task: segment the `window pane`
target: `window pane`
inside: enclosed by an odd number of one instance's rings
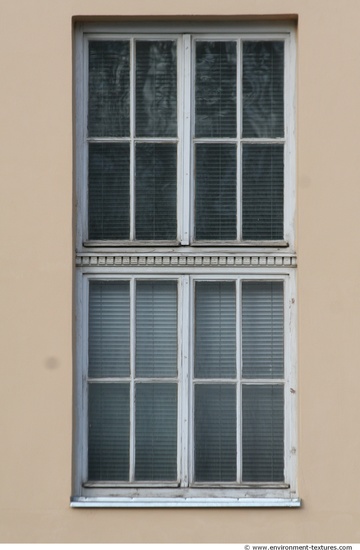
[[[91,41],[89,45],[89,99],[88,122],[88,135],[96,137],[122,137],[129,136],[129,106],[130,84],[130,54],[129,41]]]
[[[195,378],[225,378],[234,377],[236,372],[236,319],[235,282],[200,282],[196,284],[195,307]]]
[[[177,59],[176,41],[137,41],[136,47],[136,137],[177,137]]]
[[[88,480],[129,480],[129,429],[130,425],[129,404],[129,384],[123,383],[119,384],[91,383],[89,387],[89,420],[88,433],[89,439],[88,462]]]
[[[176,281],[158,282],[143,281],[137,282],[136,291],[136,377],[173,377],[177,375],[177,285]]]
[[[236,42],[196,42],[196,70],[195,93],[195,108],[196,112],[195,129],[196,137],[236,137],[237,131],[236,101],[237,97],[236,74]]]
[[[242,173],[243,173],[242,192],[243,232],[243,240],[270,240],[283,239],[283,204],[284,184],[283,145],[265,145],[243,144]]]
[[[228,144],[210,144],[196,144],[196,228],[196,240],[236,240],[236,208],[237,196],[236,192],[237,178],[236,145]]]
[[[168,481],[177,479],[177,384],[145,384],[137,383],[136,388],[136,447],[135,476],[136,480],[159,480]]]
[[[90,281],[89,310],[89,376],[93,378],[106,377],[121,377],[129,375],[130,352],[130,316],[129,293],[129,283],[120,281],[115,282],[105,281]]]
[[[157,144],[144,143],[136,145],[136,240],[175,240],[177,236],[176,196],[177,192],[177,144]]]
[[[195,481],[236,481],[236,394],[235,385],[203,384],[195,386]]]
[[[128,143],[89,143],[89,239],[129,239],[129,210],[130,206],[129,195],[129,180],[130,150]]]
[[[284,371],[284,315],[283,282],[244,282],[242,286],[242,350],[243,376],[247,378],[282,378]]]
[[[272,138],[284,136],[284,42],[243,42],[243,137],[268,137]]]
[[[243,453],[243,481],[275,481],[280,482],[284,480],[284,392],[282,386],[261,386],[243,385],[242,394],[242,417],[243,426],[242,431]]]

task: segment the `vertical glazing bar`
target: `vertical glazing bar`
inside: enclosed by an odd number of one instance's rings
[[[188,277],[188,305],[189,317],[188,334],[189,338],[188,347],[189,352],[188,371],[188,383],[187,387],[188,393],[188,409],[189,413],[188,422],[188,468],[189,484],[193,483],[194,479],[194,472],[195,466],[194,462],[195,458],[194,449],[195,446],[194,441],[194,392],[195,394],[193,378],[194,380],[194,345],[195,323],[195,282],[193,277]]]
[[[189,483],[189,423],[190,419],[189,412],[189,360],[190,354],[189,329],[190,307],[189,284],[189,276],[182,276],[179,282],[179,318],[182,322],[179,326],[178,336],[182,345],[179,345],[179,367],[180,371],[179,375],[180,393],[179,405],[180,409],[180,423],[179,421],[180,429],[179,437],[180,467],[180,486],[187,487]]]
[[[85,237],[82,239],[80,235],[78,246],[82,246],[82,240],[87,240],[89,238],[88,229],[88,152],[89,148],[88,139],[88,134],[87,130],[88,126],[87,119],[88,115],[89,87],[89,40],[84,36],[83,47],[84,48],[82,61],[83,63],[83,71],[84,79],[82,85],[83,96],[82,107],[82,113],[83,121],[80,127],[80,145],[79,149],[83,154],[81,159],[84,177],[84,180],[80,182],[80,186],[83,182],[84,184],[83,188],[79,194],[82,199],[81,212],[83,212],[82,217],[82,235]]]
[[[135,239],[135,161],[135,91],[135,40],[133,37],[130,42],[130,183],[130,241]]]
[[[241,448],[242,432],[241,395],[241,372],[242,356],[241,349],[242,345],[241,330],[241,300],[242,296],[241,291],[241,281],[238,277],[236,281],[236,336],[237,334],[236,343],[236,370],[237,386],[236,404],[237,426],[237,483],[241,483],[242,471]]]
[[[130,482],[133,482],[135,478],[135,380],[135,357],[136,345],[135,336],[136,332],[135,327],[136,320],[135,316],[136,304],[136,295],[135,280],[133,277],[130,281],[130,455],[129,459],[130,463],[130,469],[129,478]]]
[[[242,40],[238,38],[237,45],[237,117],[237,238],[240,242],[242,239],[242,143],[241,139],[242,135]]]
[[[181,49],[182,57],[182,71],[183,81],[181,84],[182,88],[181,100],[178,102],[179,108],[183,107],[182,124],[182,128],[179,128],[180,142],[179,142],[182,153],[182,165],[181,167],[183,186],[182,196],[178,203],[183,205],[182,212],[179,216],[182,225],[181,244],[188,245],[192,236],[192,230],[190,226],[192,223],[192,209],[189,207],[192,201],[191,194],[191,107],[191,39],[190,35],[184,35]]]
[[[84,473],[84,480],[88,479],[88,414],[89,405],[88,400],[89,393],[88,388],[89,384],[88,367],[89,362],[88,345],[89,345],[88,340],[89,300],[90,287],[88,278],[84,276],[81,299],[83,303],[83,310],[78,310],[83,312],[83,322],[81,327],[82,335],[82,352],[83,360],[81,378],[86,383],[83,383],[83,396],[82,394],[83,401],[82,406],[85,413],[83,418],[82,433],[83,434],[81,448],[83,449],[82,460],[82,470]],[[83,277],[81,273],[79,277]]]
[[[296,270],[292,269],[284,281],[284,326],[290,328],[284,332],[285,354],[285,381],[284,388],[285,394],[284,405],[285,417],[284,466],[284,476],[285,482],[289,483],[296,494],[296,488],[297,478],[296,474],[297,468],[297,424],[296,420],[297,402],[297,379],[296,375],[297,369],[297,317]]]
[[[294,107],[296,90],[295,89],[295,47],[294,38],[291,34],[284,42],[284,140],[284,182],[288,182],[288,189],[286,193],[284,191],[284,240],[294,243],[295,211],[296,195],[294,182],[296,178],[296,163],[295,140],[295,126]]]
[[[187,58],[187,62],[189,66],[189,81],[188,85],[189,107],[190,119],[187,138],[188,138],[187,144],[190,157],[188,165],[189,171],[189,195],[189,238],[191,244],[195,239],[195,145],[194,141],[195,131],[195,84],[196,62],[196,40],[189,36],[189,50]]]

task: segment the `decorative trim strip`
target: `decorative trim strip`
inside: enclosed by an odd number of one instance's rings
[[[296,267],[297,261],[295,255],[268,255],[264,254],[244,255],[176,255],[172,254],[162,255],[123,255],[109,254],[105,255],[95,254],[76,254],[76,267],[95,267],[99,266],[104,267],[158,267],[233,267],[272,267],[276,268],[280,267]]]

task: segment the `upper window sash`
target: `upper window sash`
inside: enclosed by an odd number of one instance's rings
[[[84,246],[201,245],[285,246],[294,247],[295,160],[294,133],[295,59],[294,36],[292,32],[237,33],[155,34],[96,33],[80,34],[77,61],[81,77],[77,82],[77,170],[79,215],[78,220],[78,250]],[[96,77],[89,75],[90,53],[96,67],[96,53],[100,43],[107,44],[103,57],[112,59],[112,48],[120,51],[114,56],[130,58],[128,64],[113,70],[115,84],[128,72],[129,90],[124,86],[123,94],[128,100],[128,114],[120,113],[123,129],[128,123],[128,130],[116,129],[115,117],[109,116],[111,133],[128,133],[122,136],[98,135],[95,100],[89,98],[89,85],[101,85],[101,69]],[[139,106],[152,78],[164,83],[153,93],[152,100],[168,105],[164,92],[160,98],[160,88],[170,95],[176,84],[176,109],[166,115],[169,125],[154,124],[152,133],[146,121],[146,107]],[[156,77],[151,76],[151,61],[157,54],[161,59]],[[101,204],[104,186],[110,189],[108,203]],[[101,231],[96,230],[96,217],[104,220]],[[175,49],[177,57],[175,73],[171,62]],[[265,108],[258,98],[266,95]],[[102,178],[102,190],[98,184],[99,173]],[[265,123],[259,116],[265,110]],[[267,82],[265,92],[260,82]],[[111,92],[100,92],[111,97]],[[111,229],[112,218],[116,227]]]

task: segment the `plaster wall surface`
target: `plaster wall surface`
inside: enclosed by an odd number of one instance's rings
[[[360,481],[358,461],[360,454],[359,408],[360,260],[358,249],[360,199],[359,171],[360,129],[360,42],[358,38],[360,11],[359,0],[212,0],[131,0],[0,0],[0,255],[1,381],[0,386],[1,438],[0,542],[360,542]],[[297,205],[296,250],[298,257],[298,433],[298,487],[304,505],[299,509],[91,509],[70,509],[72,439],[73,299],[74,252],[73,247],[73,25],[75,20],[121,20],[126,17],[149,19],[297,19]]]

